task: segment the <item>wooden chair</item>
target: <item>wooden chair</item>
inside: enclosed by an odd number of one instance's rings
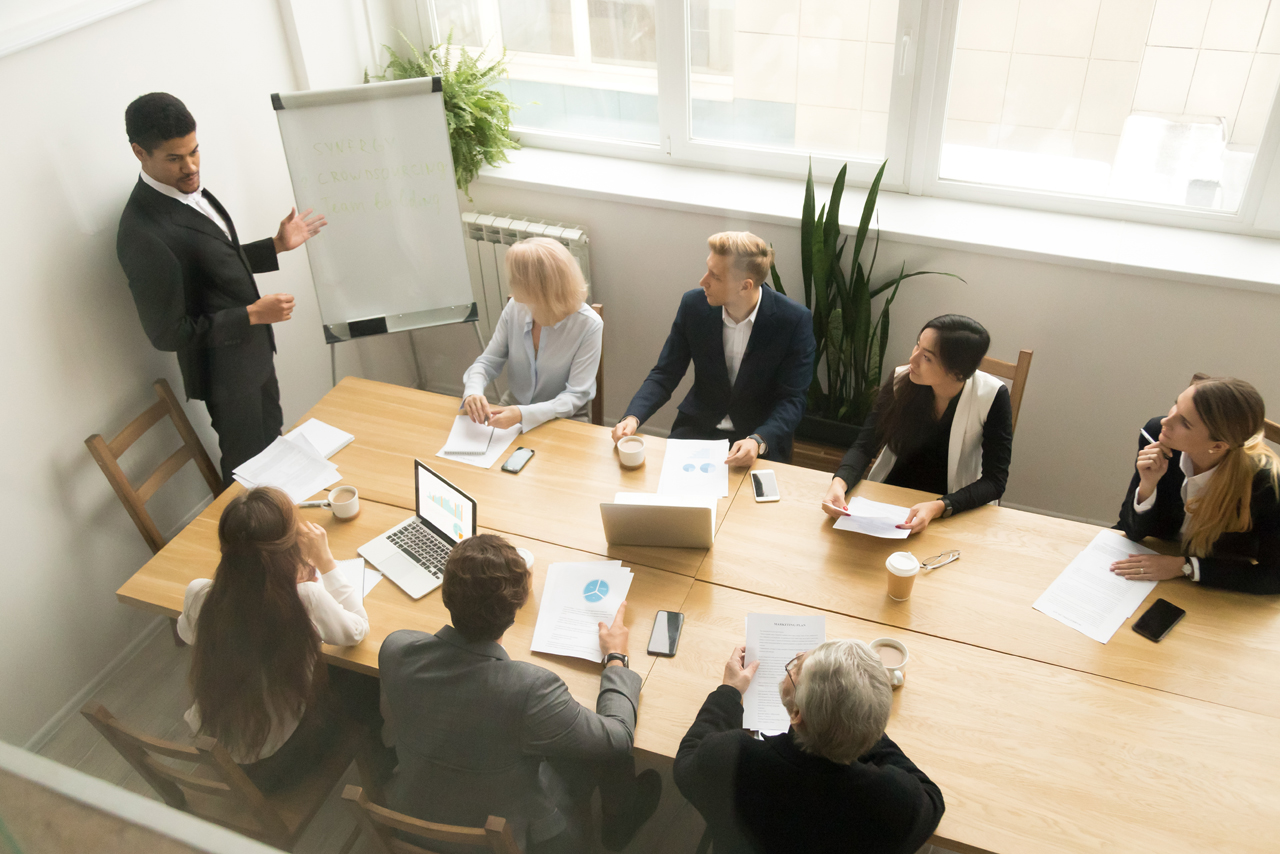
[[[1280,445],[1280,425],[1268,419],[1264,419],[1264,436],[1265,440],[1274,444]]]
[[[604,374],[603,363],[603,335],[602,333],[601,348],[601,356],[597,371],[595,396],[591,403],[591,423],[603,427],[604,409],[603,398],[604,400],[603,385]],[[592,304],[591,307],[603,321],[603,304]]]
[[[396,830],[407,832],[431,841],[471,846],[498,854],[521,854],[507,820],[489,815],[483,827],[473,828],[431,823],[399,813],[373,803],[360,787],[347,785],[342,794],[343,799],[352,802],[358,809],[360,826],[367,826],[386,854],[433,854],[428,849],[406,842],[395,835]]]
[[[146,509],[146,503],[158,489],[190,460],[194,460],[215,498],[223,491],[221,478],[178,402],[166,380],[161,378],[153,384],[160,400],[131,422],[108,443],[100,434],[93,434],[84,441],[154,554],[167,543]],[[167,415],[171,419],[183,442],[182,446],[157,467],[138,488],[134,488],[118,464],[119,459],[143,434]]]
[[[193,747],[147,737],[120,723],[104,706],[90,701],[80,712],[168,805],[278,848],[292,850],[313,818],[355,758],[361,766],[362,779],[369,779],[364,754],[360,749],[361,731],[352,725],[335,742],[310,776],[288,790],[266,796],[253,784],[217,740],[200,736]],[[198,765],[192,774],[156,759],[157,755]],[[344,852],[350,848],[357,836],[353,833]]]
[[[998,377],[1012,381],[1012,386],[1010,390],[1012,414],[1012,427],[1016,430],[1020,407],[1033,354],[1033,350],[1020,350],[1016,364],[988,357],[984,357],[980,365],[980,370]]]

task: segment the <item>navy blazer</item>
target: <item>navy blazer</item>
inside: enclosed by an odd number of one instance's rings
[[[253,274],[279,269],[271,237],[241,246],[231,219],[221,204],[206,190],[204,196],[222,217],[231,233],[230,239],[209,217],[178,200],[157,191],[139,179],[121,215],[117,239],[117,255],[126,275],[145,332],[157,350],[177,352],[187,397],[202,400],[231,398],[260,387],[271,373],[274,339],[270,324],[250,325],[246,307],[260,298]]]
[[[1250,502],[1251,525],[1249,531],[1224,533],[1213,545],[1210,556],[1198,558],[1200,582],[1206,586],[1260,594],[1280,594],[1280,503],[1268,469],[1264,468],[1255,474]],[[1180,467],[1181,452],[1174,451],[1166,472],[1157,483],[1155,507],[1145,513],[1135,513],[1133,500],[1140,481],[1136,468],[1122,506],[1118,525],[1130,539],[1139,541],[1148,536],[1175,541],[1180,540],[1185,511],[1181,491],[1185,476]],[[1161,428],[1161,418],[1153,418],[1144,426],[1148,434],[1157,438]],[[1139,435],[1139,451],[1149,443]]]
[[[811,382],[815,347],[811,310],[766,286],[761,288],[761,301],[734,387],[730,388],[724,352],[722,307],[709,305],[704,291],[698,287],[684,294],[660,358],[633,398],[624,416],[634,416],[642,424],[667,402],[693,360],[695,373],[693,388],[678,406],[677,426],[687,425],[708,436],[715,436],[716,426],[728,414],[741,437],[757,432],[768,446],[767,459],[790,460],[793,434],[804,412],[807,392]]]

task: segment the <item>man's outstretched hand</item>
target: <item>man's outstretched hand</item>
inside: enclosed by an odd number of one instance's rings
[[[277,254],[295,249],[317,234],[328,223],[322,214],[308,219],[314,209],[308,209],[299,216],[296,208],[292,208],[290,214],[282,220],[277,234],[273,239],[274,247]]]

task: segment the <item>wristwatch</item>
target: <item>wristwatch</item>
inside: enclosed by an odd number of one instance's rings
[[[768,448],[767,444],[759,435],[754,433],[746,437],[755,440],[759,447],[758,456],[764,456],[767,452]]]
[[[606,666],[613,661],[617,661],[621,662],[622,666],[629,669],[629,658],[625,653],[611,652],[604,657],[602,664]]]
[[[939,500],[944,504],[944,509],[941,515],[941,518],[948,518],[952,516],[955,511],[950,499],[946,496],[942,496]]]

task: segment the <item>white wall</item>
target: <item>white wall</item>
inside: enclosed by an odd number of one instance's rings
[[[113,592],[150,557],[149,551],[82,443],[94,431],[111,436],[153,400],[150,381],[164,375],[182,396],[175,356],[153,350],[142,331],[115,253],[115,225],[139,170],[124,136],[123,111],[132,98],[149,91],[166,90],[183,99],[198,120],[204,182],[224,202],[247,240],[271,235],[290,206],[292,197],[269,93],[295,88],[277,4],[260,0],[157,0],[0,60],[0,103],[4,104],[6,178],[0,239],[7,367],[0,376],[5,441],[0,449],[0,476],[10,492],[2,522],[5,545],[0,617],[6,635],[0,665],[0,738],[23,744],[153,620],[148,615],[116,602]],[[302,249],[281,258],[282,271],[259,278],[263,291],[290,291],[299,297],[294,319],[277,329],[279,371],[286,423],[298,417],[329,388],[329,360]],[[174,526],[199,505],[203,486],[191,465],[150,504],[163,530]],[[134,472],[167,456],[178,441],[174,433],[124,458]],[[185,407],[216,459],[216,445],[202,404]]]

